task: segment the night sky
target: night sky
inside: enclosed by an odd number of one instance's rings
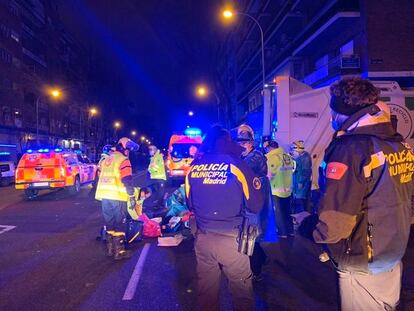
[[[216,78],[215,69],[217,62],[217,50],[229,30],[220,24],[219,14],[222,1],[208,0],[69,0],[56,0],[60,15],[66,27],[82,45],[92,53],[95,65],[91,73],[91,79],[97,81],[93,90],[97,102],[111,103],[111,117],[123,119],[124,129],[127,133],[133,128],[144,134],[152,135],[157,144],[165,145],[172,132],[184,129],[186,125],[206,127],[213,122],[216,114],[214,99],[202,101],[195,99],[193,89],[198,82],[212,83]],[[122,108],[128,105],[138,108],[138,118],[125,115]],[[190,119],[187,115],[188,110],[194,110],[196,116]]]

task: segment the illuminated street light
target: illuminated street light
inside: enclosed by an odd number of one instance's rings
[[[60,90],[56,89],[52,89],[50,92],[50,95],[54,98],[59,98],[62,94]]]
[[[141,141],[145,141],[146,140],[145,136],[141,136]]]
[[[193,111],[189,111],[188,114],[188,116],[192,117],[193,115],[194,117],[194,112]]]
[[[115,129],[119,129],[121,127],[121,123],[119,121],[115,121],[117,122],[114,122],[114,125]]]
[[[131,134],[134,138],[137,134],[138,133],[134,130],[133,131],[132,129]]]
[[[198,97],[202,99],[209,97],[210,94],[214,95],[214,96],[216,100],[217,108],[218,112],[217,117],[218,115],[218,121],[220,121],[220,99],[217,94],[218,93],[210,91],[208,87],[204,85],[200,85],[196,87],[196,92],[195,92],[197,96]]]
[[[94,107],[93,107],[89,109],[89,112],[91,116],[95,116],[98,112],[98,110]]]
[[[203,86],[197,86],[196,91],[196,95],[201,98],[206,97],[208,93],[208,91],[207,87]]]
[[[223,17],[226,17],[224,18],[229,19],[233,17],[233,12],[231,10],[227,9],[228,10],[224,10],[223,13]]]

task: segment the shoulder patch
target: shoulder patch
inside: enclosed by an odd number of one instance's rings
[[[341,180],[342,178],[345,174],[348,169],[348,167],[346,164],[338,162],[331,162],[327,164],[326,173],[326,177],[329,179],[337,180]]]
[[[256,176],[253,180],[253,185],[254,189],[258,190],[261,189],[262,184],[261,183],[260,179],[257,177]]]

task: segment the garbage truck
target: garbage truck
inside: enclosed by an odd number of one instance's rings
[[[318,168],[323,160],[324,152],[332,138],[333,134],[330,121],[331,117],[329,104],[330,100],[329,86],[314,89],[307,85],[290,77],[280,77],[275,88],[273,111],[271,111],[272,122],[268,122],[272,128],[270,130],[273,136],[285,150],[288,150],[290,144],[294,141],[299,140],[303,140],[307,150],[311,155],[313,161],[312,188],[317,190]],[[380,100],[387,103],[390,107],[392,121],[398,132],[403,135],[407,142],[414,147],[414,131],[413,127],[414,111],[414,89],[402,89],[398,83],[394,81],[371,81],[375,86],[380,89]]]

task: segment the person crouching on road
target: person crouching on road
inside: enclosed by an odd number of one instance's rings
[[[263,199],[260,180],[240,157],[242,150],[236,143],[232,142],[230,133],[219,126],[214,126],[207,134],[202,146],[200,155],[193,161],[191,170],[186,178],[185,187],[187,201],[190,210],[194,212],[197,226],[195,242],[195,250],[197,262],[198,286],[199,306],[202,310],[219,311],[219,296],[222,270],[228,279],[235,310],[254,310],[254,300],[252,286],[252,274],[249,263],[249,256],[238,251],[238,237],[240,228],[247,210],[253,213],[258,213],[262,207]]]
[[[293,220],[291,216],[292,211],[291,208],[292,179],[295,163],[291,156],[284,151],[278,144],[276,141],[265,142],[264,146],[267,152],[266,156],[267,158],[268,171],[274,203],[275,205],[276,221],[279,237],[286,238],[289,236],[294,236]]]
[[[132,177],[132,168],[128,157],[131,150],[136,150],[140,147],[128,138],[124,137],[119,140],[113,152],[101,163],[101,169],[98,182],[95,198],[102,201],[102,210],[107,229],[107,256],[113,256],[117,260],[130,257],[130,252],[125,249],[125,220],[127,212],[127,202],[129,202],[131,207],[136,205]]]
[[[391,114],[388,105],[378,100],[380,92],[371,82],[358,78],[347,78],[334,83],[330,89],[331,94],[332,126],[336,133],[335,137],[325,151],[324,162],[322,196],[318,215],[310,216],[303,220],[299,231],[316,242],[327,246],[330,259],[335,264],[339,278],[339,287],[342,311],[377,310],[395,310],[399,302],[401,285],[402,265],[401,260],[406,250],[410,232],[410,221],[414,214],[412,203],[413,191],[413,173],[401,168],[413,167],[414,161],[414,154],[409,145],[405,143],[403,137],[394,130],[391,123]]]
[[[162,199],[164,195],[164,184],[166,180],[166,174],[164,161],[163,156],[158,148],[154,145],[148,146],[150,158],[150,162],[148,170],[150,177],[150,183],[151,183],[150,187],[152,188],[154,195]]]

